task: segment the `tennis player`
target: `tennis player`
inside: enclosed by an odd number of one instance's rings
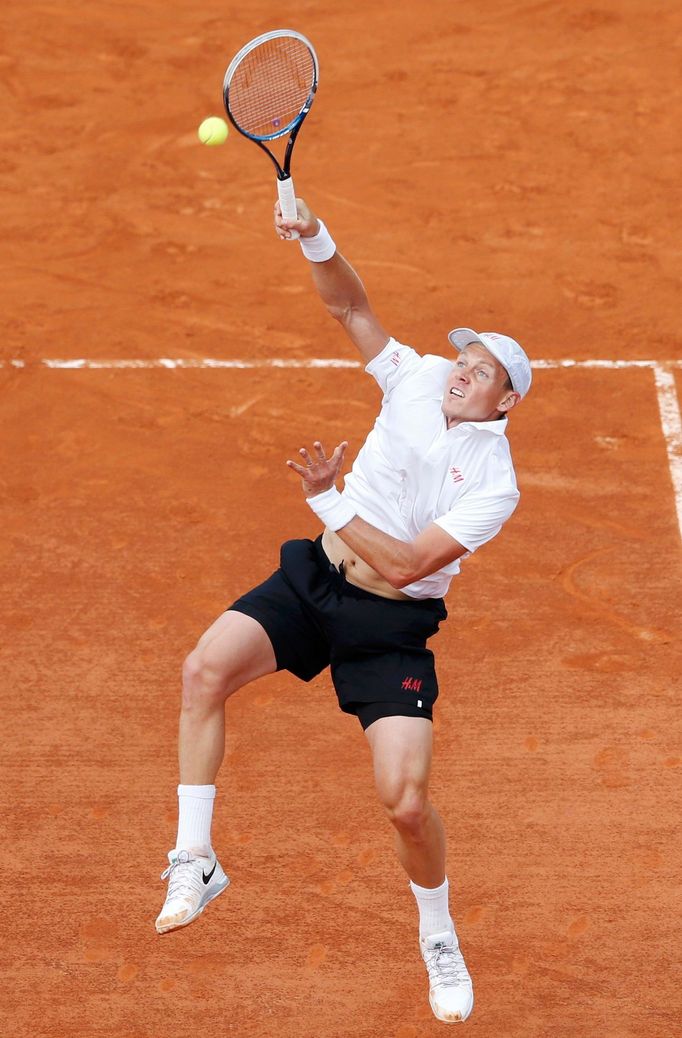
[[[433,656],[426,643],[447,616],[443,599],[463,559],[497,534],[514,509],[519,497],[506,432],[509,414],[531,387],[531,368],[524,350],[509,336],[460,328],[449,333],[453,359],[420,354],[390,337],[372,311],[360,279],[338,251],[324,224],[298,199],[298,220],[286,222],[275,205],[275,230],[285,240],[295,228],[320,298],[354,343],[383,394],[380,413],[340,491],[335,486],[343,470],[345,442],[327,456],[319,440],[286,464],[301,477],[303,491],[323,530],[319,538],[288,541],[281,547],[280,566],[264,583],[245,594],[209,627],[185,662],[179,738],[180,777],[178,834],[163,877],[169,880],[166,901],[155,925],[160,934],[191,923],[229,882],[212,849],[211,826],[216,777],[224,755],[225,702],[239,687],[282,668],[307,682],[329,665],[340,708],[357,716],[371,748],[377,792],[394,830],[396,850],[418,906],[420,947],[430,981],[430,1004],[437,1019],[447,1022],[464,1021],[473,1008],[473,990],[449,909],[444,826],[428,795],[432,755],[432,716],[438,689]]]

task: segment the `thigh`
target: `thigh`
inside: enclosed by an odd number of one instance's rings
[[[229,628],[231,622],[229,618],[231,614],[224,612],[203,632],[198,641],[196,647],[197,650],[202,650],[214,640],[220,637],[226,628]]]
[[[407,788],[417,789],[425,793],[428,788],[432,757],[433,733],[433,723],[425,718],[401,716],[380,717],[367,728],[365,733],[371,749],[375,779],[379,792],[385,800],[398,800]]]
[[[220,616],[204,633],[199,640],[194,653],[203,667],[220,675],[229,675],[232,684],[238,687],[277,670],[276,658],[270,638],[260,623],[251,617],[241,613],[228,611]]]

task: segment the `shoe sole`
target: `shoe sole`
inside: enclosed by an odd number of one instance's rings
[[[190,916],[179,922],[160,926],[155,922],[155,926],[157,933],[162,934],[181,928],[188,925],[196,919],[203,911],[207,905],[228,887],[230,883],[230,879],[226,876],[224,881],[213,890]]]
[[[430,1004],[435,1017],[440,1021],[447,1023],[465,1022],[470,1015],[473,1009],[473,999],[471,1006],[465,1016],[461,1014],[453,1015],[454,1014],[444,1015],[438,1008],[430,992],[429,998]]]

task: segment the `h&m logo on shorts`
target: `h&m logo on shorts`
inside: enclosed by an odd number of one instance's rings
[[[411,677],[406,677],[403,681],[401,686],[403,690],[407,690],[417,692],[421,692],[422,683],[422,679],[418,679]]]
[[[454,483],[457,483],[463,481],[464,477],[460,470],[455,467],[451,467],[449,471]]]
[[[393,365],[397,367],[400,363],[401,358],[399,351],[395,350],[391,356],[390,360]]]

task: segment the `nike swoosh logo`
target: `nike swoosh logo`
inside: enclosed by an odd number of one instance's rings
[[[217,859],[214,863],[213,867],[208,875],[202,871],[202,876],[203,882],[206,886],[209,883],[215,871],[217,864]]]

